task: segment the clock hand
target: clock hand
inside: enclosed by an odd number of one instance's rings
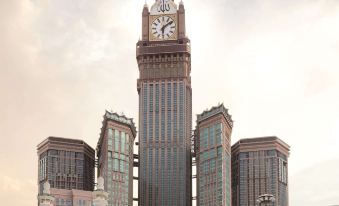
[[[162,35],[164,35],[164,31],[165,27],[164,25],[161,27]]]
[[[166,26],[167,25],[163,25],[161,29],[161,30],[163,34]]]
[[[164,32],[165,28],[172,24],[174,22],[172,21],[169,22],[161,28],[162,32],[163,34]]]

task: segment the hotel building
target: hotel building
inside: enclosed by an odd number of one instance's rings
[[[136,129],[133,120],[119,114],[106,111],[102,125],[100,137],[97,147],[98,167],[98,175],[104,178],[104,183],[105,191],[108,192],[108,206],[133,206],[133,145],[136,134]]]
[[[219,105],[197,116],[197,124],[195,134],[195,146],[197,166],[197,206],[231,206],[231,135],[233,124],[231,116],[223,105]]]
[[[232,146],[232,206],[258,205],[257,201],[259,196],[268,194],[274,196],[274,202],[264,204],[268,206],[289,206],[288,195],[288,168],[289,146],[279,138],[275,137],[260,137],[258,138],[242,139]]]
[[[46,181],[49,182],[51,189],[51,195],[55,197],[54,206],[71,205],[78,206],[76,205],[91,206],[92,192],[94,188],[95,164],[95,150],[83,141],[74,139],[69,139],[57,137],[48,137],[47,139],[40,143],[37,147],[39,161],[38,168],[38,174],[39,194],[42,194],[43,190],[43,186]]]
[[[173,0],[156,0],[150,9],[145,4],[142,14],[142,38],[137,42],[136,55],[139,71],[139,78],[137,82],[137,88],[139,96],[139,198],[139,206],[190,206],[192,202],[192,162],[191,157],[192,113],[191,60],[190,40],[186,37],[185,26],[185,11],[183,1],[178,6]]]

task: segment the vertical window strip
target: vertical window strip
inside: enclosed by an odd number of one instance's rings
[[[171,105],[173,104],[171,104],[172,98],[172,94],[171,89],[172,91],[171,83],[167,83],[167,141],[170,142],[172,138],[171,137],[172,133],[171,135],[172,125],[171,126],[172,122],[172,119],[171,115],[172,111]]]
[[[155,140],[158,141],[159,141],[159,84],[156,84],[155,87]]]
[[[183,82],[180,82],[179,85],[179,116],[180,114],[179,119],[179,135],[180,139],[184,139],[184,108],[184,89]]]
[[[119,135],[119,131],[118,130],[114,130],[114,151],[117,152],[119,151],[120,141]]]
[[[162,82],[161,85],[161,141],[165,142],[165,91],[166,93],[165,88],[165,82]]]
[[[153,119],[153,99],[154,99],[153,97],[154,93],[153,88],[153,84],[148,85],[150,86],[149,103],[149,123],[148,127],[149,125],[148,137],[148,141],[152,141],[153,139],[153,124],[154,126]]]
[[[122,153],[126,153],[125,148],[126,141],[125,137],[125,133],[123,132],[121,132],[121,151]]]
[[[142,140],[145,144],[147,140],[147,103],[148,89],[147,91],[148,84],[146,83],[144,83],[143,88],[143,118],[142,122],[143,128],[143,135]]]
[[[177,113],[178,115],[177,106],[177,83],[173,83],[173,137],[176,139],[178,139],[177,131]],[[180,141],[182,144],[182,139],[179,139],[179,143]]]

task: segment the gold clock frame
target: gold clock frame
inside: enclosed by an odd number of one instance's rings
[[[177,14],[165,14],[161,15],[150,15],[149,18],[149,40],[152,41],[160,41],[177,40],[178,38],[178,21]],[[174,34],[172,36],[165,40],[163,39],[159,39],[155,37],[152,35],[152,31],[151,27],[154,20],[163,16],[167,16],[171,18],[175,21],[176,27]]]

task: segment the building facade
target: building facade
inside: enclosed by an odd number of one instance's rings
[[[54,202],[53,206],[92,206],[92,202],[93,198],[92,195],[92,191],[77,190],[73,189],[72,190],[60,189],[51,188],[51,193],[55,199]]]
[[[100,176],[104,178],[104,183],[105,191],[108,192],[108,206],[133,206],[133,146],[136,135],[136,129],[133,120],[121,115],[120,115],[106,111],[104,118],[100,136],[97,146],[98,168],[98,177]]]
[[[273,195],[275,201],[271,203],[267,203],[268,206],[289,206],[288,195],[288,168],[289,146],[277,137],[263,137],[259,138],[242,139],[232,146],[232,200],[233,206],[258,205],[257,201],[259,196],[267,194]]]
[[[43,186],[46,181],[49,182],[51,189],[51,195],[55,197],[55,206],[64,205],[73,205],[74,199],[69,196],[68,193],[72,193],[73,190],[85,192],[88,191],[93,191],[94,187],[95,167],[95,150],[83,141],[74,139],[69,139],[57,137],[48,137],[47,139],[40,143],[37,147],[39,161],[38,168],[38,174],[39,194],[42,194],[43,190]],[[86,197],[91,197],[90,193],[83,199],[86,203],[86,205],[90,205],[90,198]],[[58,194],[67,194],[64,196]]]
[[[219,105],[197,116],[197,124],[195,132],[195,147],[197,167],[197,206],[231,206],[231,135],[233,124],[231,116],[223,105]]]
[[[156,0],[150,9],[145,4],[142,14],[142,39],[137,43],[136,56],[139,69],[139,78],[137,82],[137,86],[139,97],[139,194],[139,206],[173,206],[188,206],[192,204],[192,186],[191,158],[192,100],[191,79],[190,75],[191,69],[191,61],[190,42],[185,33],[185,10],[182,2],[177,6],[173,0]]]

